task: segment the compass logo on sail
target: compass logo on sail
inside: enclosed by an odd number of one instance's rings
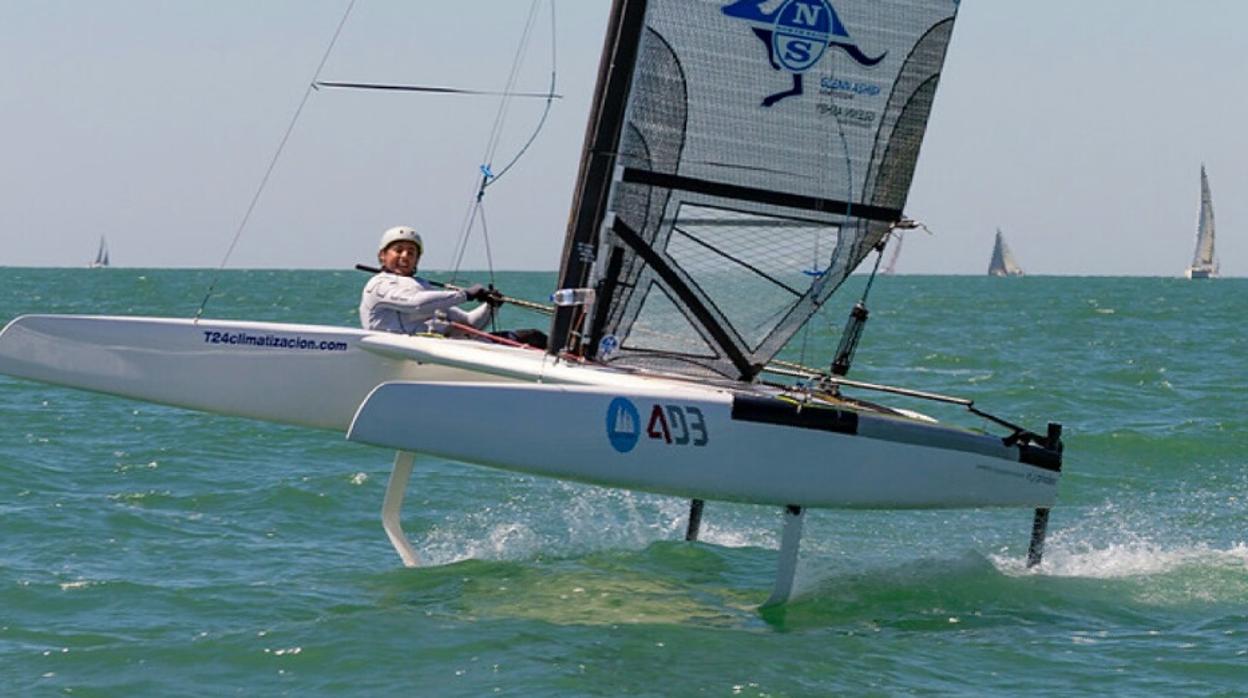
[[[722,12],[730,17],[751,22],[753,32],[767,47],[769,61],[775,70],[792,73],[793,84],[790,89],[772,94],[763,99],[762,106],[769,107],[788,97],[801,95],[803,91],[803,74],[819,62],[828,47],[839,47],[853,60],[863,66],[875,66],[886,56],[887,52],[873,58],[863,53],[853,41],[828,0],[785,0],[777,6],[776,0],[735,0],[722,8]],[[765,10],[764,6],[771,6],[772,10]]]
[[[621,453],[627,453],[635,447],[640,437],[640,415],[635,405],[628,399],[621,397],[617,397],[610,403],[606,415],[606,427],[608,439],[615,450]]]

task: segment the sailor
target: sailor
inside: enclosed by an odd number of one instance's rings
[[[481,329],[492,319],[494,309],[503,303],[501,294],[477,284],[461,289],[440,288],[431,282],[414,275],[423,250],[423,241],[412,227],[396,226],[385,231],[380,240],[378,254],[381,270],[368,281],[363,290],[359,311],[362,326],[366,329],[409,334],[430,332],[449,335],[456,334],[450,322]],[[467,301],[481,301],[480,305],[469,312],[457,307]]]

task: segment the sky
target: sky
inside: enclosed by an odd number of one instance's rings
[[[1223,276],[1248,276],[1248,75],[1242,28],[1248,26],[1248,3],[1240,0],[963,0],[906,210],[935,234],[907,234],[897,273],[983,274],[998,226],[1028,274],[1181,276],[1192,255],[1199,200],[1199,167],[1208,168],[1218,226],[1218,250]],[[0,266],[85,266],[106,235],[115,267],[219,267],[347,7],[344,0],[0,0]],[[499,106],[497,98],[321,90],[311,93],[228,262],[228,268],[342,269],[374,260],[376,239],[391,224],[414,225],[426,239],[422,269],[451,268]],[[463,269],[548,270],[557,269],[610,0],[561,0],[556,4],[555,59],[558,99],[531,149],[485,197],[489,257],[478,226],[461,264]],[[457,2],[357,0],[319,75],[321,80],[416,84],[497,90],[506,83],[530,4],[527,0]],[[552,55],[549,10],[544,1],[516,85],[520,89],[541,92],[549,85]],[[496,171],[525,143],[542,115],[542,100],[515,100],[510,108],[493,159]]]

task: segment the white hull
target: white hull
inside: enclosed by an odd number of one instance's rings
[[[373,388],[389,380],[448,381],[548,382],[602,385],[660,384],[664,381],[557,360],[538,350],[431,336],[408,336],[338,327],[258,322],[105,316],[29,315],[16,318],[0,332],[0,374],[197,410],[288,424],[346,431],[361,403]]]
[[[856,508],[945,508],[991,506],[1049,507],[1055,500],[1059,474],[1055,470],[1020,462],[1018,447],[1005,447],[999,439],[902,418],[852,413],[852,433],[838,433],[825,426],[771,423],[744,414],[743,399],[777,408],[763,419],[783,419],[797,410],[776,399],[694,387],[665,389],[573,386],[415,383],[399,382],[378,387],[361,407],[347,436],[355,441],[551,477],[687,497],[809,507]],[[473,429],[489,438],[455,438],[463,431],[465,414],[474,415]],[[413,416],[424,405],[439,407]],[[829,412],[810,406],[805,411]]]
[[[396,359],[365,349],[364,342],[371,333],[362,330],[295,324],[129,317],[31,315],[14,319],[0,334],[0,373],[39,381],[198,410],[310,427],[345,430],[360,403],[373,387],[390,380],[490,380],[490,375],[449,366]]]
[[[793,422],[795,410],[760,388],[747,393],[557,360],[536,350],[436,337],[398,335],[322,326],[248,322],[81,316],[22,316],[0,331],[0,373],[186,408],[298,425],[348,431],[351,440],[558,478],[689,497],[801,506],[893,508],[996,506],[1048,507],[1055,498],[1058,472],[1020,462],[1020,448],[1001,446],[1001,440],[907,418],[841,410],[855,422],[852,434]],[[635,437],[607,425],[617,398],[634,405],[624,421]],[[739,414],[750,399],[767,409],[762,420]],[[633,441],[626,453],[613,445],[613,438]],[[490,438],[467,438],[484,424]],[[808,407],[807,416],[832,412]]]

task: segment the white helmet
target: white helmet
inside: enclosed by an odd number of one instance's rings
[[[412,242],[417,246],[418,254],[423,254],[423,243],[421,237],[413,228],[405,226],[397,226],[388,229],[384,232],[380,240],[378,251],[384,251],[390,244],[400,241],[408,241]]]

